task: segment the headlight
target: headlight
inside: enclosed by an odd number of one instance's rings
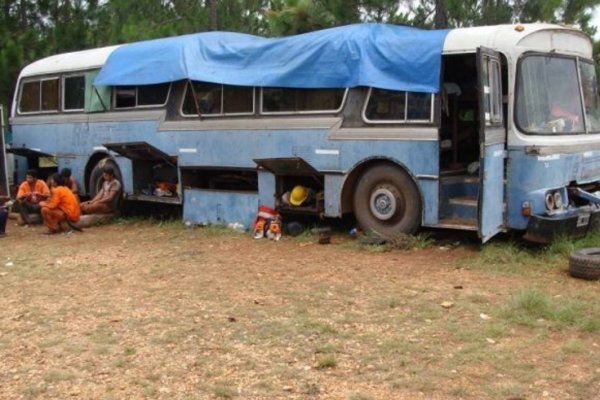
[[[547,192],[545,198],[545,205],[547,210],[553,210],[555,206],[555,201],[554,196],[552,192]]]
[[[562,208],[562,197],[560,193],[561,192],[556,191],[553,196],[554,198],[554,204],[556,209],[558,209]]]

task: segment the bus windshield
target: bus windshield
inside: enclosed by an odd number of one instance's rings
[[[598,96],[598,89],[593,64],[572,58],[544,55],[531,55],[522,59],[519,64],[516,99],[516,122],[520,129],[526,133],[535,134],[576,134],[600,132],[600,112]]]

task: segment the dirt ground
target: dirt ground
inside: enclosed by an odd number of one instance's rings
[[[10,223],[7,237],[0,239],[0,399],[336,399],[600,399],[600,340],[597,331],[552,325],[541,318],[529,325],[517,323],[502,313],[518,291],[539,288],[556,300],[598,294],[599,285],[567,278],[563,266],[523,275],[464,266],[479,256],[480,247],[435,243],[422,250],[380,252],[378,248],[361,248],[343,232],[333,236],[331,245],[318,245],[316,236],[284,237],[281,241],[253,240],[250,235],[212,228],[186,229],[179,223],[119,222],[85,229],[83,233],[44,236],[42,227],[17,227]]]

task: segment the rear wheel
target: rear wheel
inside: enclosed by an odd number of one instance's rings
[[[412,234],[419,228],[421,217],[421,200],[416,186],[408,174],[398,168],[391,165],[379,165],[369,169],[360,177],[354,193],[353,205],[355,215],[361,228],[366,231],[375,233],[380,236],[389,238],[399,233]]]

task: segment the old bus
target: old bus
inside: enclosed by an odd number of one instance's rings
[[[21,70],[10,117],[18,177],[45,157],[51,157],[59,168],[70,167],[89,195],[97,191],[101,165],[113,164],[123,185],[123,199],[181,204],[184,220],[199,223],[251,223],[259,205],[275,207],[282,211],[336,217],[352,212],[362,227],[388,237],[400,232],[410,233],[422,226],[476,231],[483,242],[506,230],[522,231],[528,239],[543,242],[563,234],[584,234],[597,225],[600,184],[600,113],[590,38],[570,27],[538,23],[428,31],[382,24],[358,24],[272,40],[243,34],[219,32],[200,33],[56,55],[35,62]],[[299,184],[312,192],[312,200],[295,206],[281,198]]]

